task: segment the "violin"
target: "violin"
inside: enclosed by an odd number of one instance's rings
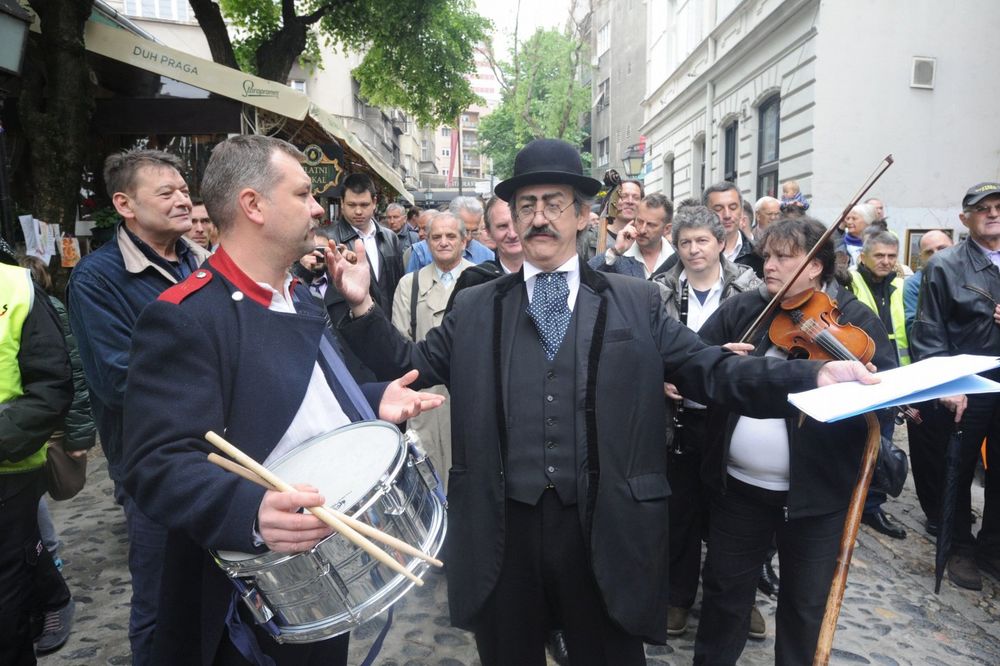
[[[840,322],[841,313],[835,300],[824,292],[811,288],[780,301],[778,312],[769,327],[768,334],[772,343],[792,355],[817,360],[842,360],[859,361],[866,364],[874,358],[875,348],[874,342],[863,329],[853,324]],[[902,418],[919,424],[922,420],[918,411],[907,405],[899,406],[895,421],[902,426]]]
[[[867,363],[875,356],[875,343],[862,328],[849,323],[840,323],[841,314],[835,301],[824,292],[810,288],[781,302],[776,316],[769,327],[768,334],[772,343],[796,356],[803,356],[815,360],[849,360]]]

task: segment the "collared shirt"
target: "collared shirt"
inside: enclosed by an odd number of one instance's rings
[[[720,305],[723,286],[722,270],[720,266],[718,280],[711,287],[704,303],[700,301],[687,279],[686,270],[682,271],[679,277],[679,281],[688,291],[687,327],[698,333],[701,327]]]
[[[378,247],[376,238],[378,230],[376,225],[370,219],[365,230],[354,228],[359,237],[363,242],[367,259],[375,277],[378,282],[380,275],[380,267]]]
[[[315,277],[308,286],[311,293],[312,293],[321,299],[324,298],[329,284],[326,274]]]
[[[562,272],[566,273],[567,285],[569,289],[568,298],[568,308],[573,311],[580,284],[579,256],[575,253],[569,260],[551,272]],[[523,265],[525,285],[527,290],[529,304],[533,297],[533,291],[537,275],[541,273],[547,272],[534,266],[526,260]]]
[[[452,287],[454,285],[456,277],[456,272],[460,265],[457,265],[447,272],[443,271],[435,264],[433,264],[434,273],[437,280],[439,282],[448,288]]]
[[[736,263],[735,262],[736,257],[738,256],[743,246],[743,237],[742,233],[737,233],[737,237],[736,242],[732,251],[728,252],[724,251],[723,253],[726,258],[732,262]]]
[[[287,454],[309,439],[349,424],[350,420],[336,398],[326,378],[318,361],[314,365],[303,400],[289,427],[264,462],[265,465]],[[290,293],[291,275],[287,276],[280,292],[274,289],[266,283],[256,283],[271,293],[271,302],[268,309],[274,312],[292,314],[296,312]]]
[[[970,239],[986,256],[994,265],[1000,268],[1000,251],[996,251],[988,249],[977,242],[970,237]]]
[[[650,278],[653,271],[648,268],[638,243],[633,243],[621,256],[628,256],[634,258],[643,268],[646,280]],[[666,239],[661,237],[661,242],[659,254],[654,264],[653,270],[662,265],[670,256],[674,254],[674,250],[670,244]]]

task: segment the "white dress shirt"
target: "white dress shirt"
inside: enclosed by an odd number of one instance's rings
[[[354,228],[363,242],[367,259],[377,282],[379,280],[380,272],[380,264],[376,238],[377,230],[377,226],[373,221],[369,221],[368,228],[364,231]]]

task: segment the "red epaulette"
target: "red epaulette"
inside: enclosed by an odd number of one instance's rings
[[[184,281],[169,288],[160,294],[158,300],[169,302],[173,304],[180,304],[183,300],[209,283],[213,277],[213,273],[207,270],[199,269],[187,277]]]

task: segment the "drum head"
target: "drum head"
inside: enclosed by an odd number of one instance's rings
[[[375,496],[372,492],[382,480],[394,476],[396,469],[404,460],[405,448],[400,432],[394,425],[384,422],[363,422],[349,425],[308,440],[281,458],[266,466],[280,478],[291,485],[309,484],[317,488],[326,500],[326,505],[351,515],[365,508],[364,504]],[[237,562],[261,557],[257,555],[230,551],[220,551],[216,554],[222,559]]]
[[[352,515],[382,479],[390,476],[401,459],[404,451],[399,430],[388,423],[369,422],[350,425],[306,441],[288,454],[267,466],[278,476],[289,484],[309,484],[317,488],[326,500],[326,505]]]

